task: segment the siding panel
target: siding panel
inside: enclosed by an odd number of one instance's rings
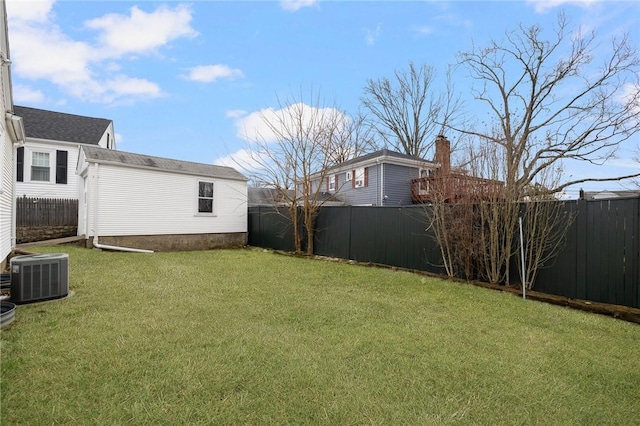
[[[91,209],[98,208],[97,225],[100,235],[118,236],[129,235],[152,235],[247,232],[246,182],[220,180],[163,172],[100,164],[98,168],[98,190],[93,193],[98,195]],[[197,214],[198,180],[214,181],[214,216]],[[94,171],[89,174],[95,176]],[[90,210],[89,214],[96,214]]]
[[[24,182],[16,182],[16,197],[51,198],[78,199],[78,185],[79,179],[76,173],[76,168],[79,152],[79,146],[71,144],[52,144],[30,141],[25,145],[24,162]],[[52,160],[50,172],[51,178],[51,182],[29,182],[30,175],[31,153],[31,152],[41,150],[49,152]],[[56,170],[56,150],[63,150],[67,151],[67,184],[55,184]]]
[[[12,233],[12,211],[13,207],[12,192],[13,168],[12,160],[13,158],[13,145],[6,131],[4,118],[0,122],[1,165],[0,200],[0,263],[10,254],[12,247],[11,239]]]
[[[411,193],[411,179],[419,178],[419,169],[393,164],[385,164],[384,173],[384,193],[387,197],[384,203],[385,206],[404,206],[412,204]]]

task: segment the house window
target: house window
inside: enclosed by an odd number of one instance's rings
[[[336,189],[336,184],[337,176],[330,176],[332,177],[328,177],[328,189],[330,192],[334,192]]]
[[[428,169],[424,168],[426,169],[420,169],[420,177],[423,178],[427,177],[431,177],[435,174],[434,173],[432,169]]]
[[[346,181],[348,182],[352,180],[353,178],[353,171],[347,171],[346,174]]]
[[[213,182],[200,181],[198,187],[198,213],[206,213],[213,214]]]
[[[355,170],[354,175],[354,186],[355,188],[364,187],[367,185],[366,178],[366,168],[359,168]]]
[[[31,173],[31,181],[39,181],[50,182],[50,159],[49,153],[41,152],[32,152]]]

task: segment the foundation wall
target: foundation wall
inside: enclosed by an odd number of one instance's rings
[[[123,236],[99,236],[98,244],[157,251],[181,251],[204,250],[241,247],[247,245],[247,233],[217,233],[215,234],[190,234]],[[93,238],[86,239],[86,246],[93,249]]]

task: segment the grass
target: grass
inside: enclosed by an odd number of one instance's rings
[[[508,294],[397,271],[281,256],[259,250],[240,250],[143,254],[98,252],[72,247],[39,248],[43,251],[70,253],[70,288],[74,295],[63,300],[18,306],[14,325],[1,333],[1,423],[42,424],[336,424],[514,424],[613,425],[636,424],[640,416],[640,326],[623,321],[521,299]]]

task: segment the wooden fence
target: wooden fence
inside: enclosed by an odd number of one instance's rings
[[[17,199],[16,212],[16,227],[28,227],[37,226],[41,227],[54,226],[77,226],[78,220],[78,200],[74,199],[61,199],[21,197]]]
[[[640,308],[640,198],[633,199],[565,202],[565,207],[576,215],[566,238],[566,243],[554,262],[540,271],[534,286],[536,291],[573,298]],[[422,207],[371,207],[350,206],[346,207],[322,207],[316,221],[314,252],[319,255],[376,263],[443,274],[444,270],[438,248],[428,228]],[[294,248],[292,228],[284,210],[279,213],[268,207],[251,207],[249,211],[249,245],[290,251]]]

